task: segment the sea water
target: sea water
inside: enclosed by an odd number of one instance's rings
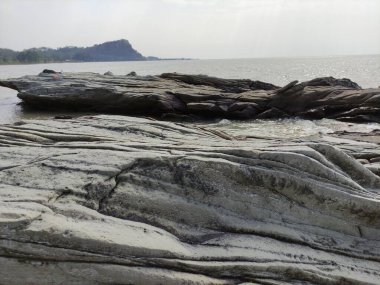
[[[380,55],[364,56],[316,57],[282,58],[240,59],[184,60],[147,61],[133,62],[103,62],[69,63],[58,63],[23,65],[0,65],[0,78],[4,79],[26,75],[36,75],[44,69],[51,69],[63,72],[94,72],[103,73],[107,71],[120,75],[128,74],[133,71],[140,75],[155,75],[167,72],[175,72],[193,74],[202,74],[226,78],[259,80],[277,85],[282,86],[294,80],[304,81],[323,76],[333,76],[337,78],[348,78],[356,82],[363,87],[380,87]],[[297,136],[301,134],[307,135],[308,130],[312,132],[326,131],[334,125],[337,130],[344,125],[335,125],[329,120],[313,122],[298,120],[276,120],[274,121],[234,122],[226,121],[235,132],[242,128],[250,128],[251,132],[265,133],[270,136],[270,132],[278,134],[282,132],[288,136]],[[16,96],[18,92],[0,87],[0,123],[12,123],[24,119],[43,119],[52,117],[58,113],[35,111],[23,107]],[[372,129],[376,124],[371,124],[368,129]],[[265,127],[266,124],[271,128]]]

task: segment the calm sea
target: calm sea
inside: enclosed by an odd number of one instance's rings
[[[220,77],[259,80],[282,86],[294,80],[304,81],[323,76],[333,76],[337,78],[349,78],[363,87],[380,87],[380,54],[372,56],[313,57],[295,58],[236,59],[210,60],[180,60],[137,62],[107,62],[85,63],[63,63],[20,65],[0,65],[0,77],[1,79],[37,74],[44,69],[51,69],[64,72],[83,72],[87,71],[103,73],[107,71],[122,75],[134,71],[140,75],[154,75],[166,72],[176,72],[194,74],[203,74]],[[0,87],[0,123],[11,123],[21,119],[36,118],[48,118],[53,115],[48,112],[38,112],[25,109],[20,105],[15,91]]]

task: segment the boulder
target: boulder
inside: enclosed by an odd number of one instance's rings
[[[129,76],[133,77],[138,75],[137,74],[135,71],[134,71],[131,72],[126,75]]]
[[[104,75],[109,76],[113,76],[114,74],[110,71],[108,71],[104,73]]]

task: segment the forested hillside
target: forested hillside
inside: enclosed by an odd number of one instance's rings
[[[128,40],[122,40],[107,42],[89,47],[66,47],[54,49],[44,47],[27,49],[19,52],[8,49],[0,49],[0,64],[29,63],[63,62],[70,61],[91,61],[136,61],[157,59],[159,58],[152,57],[146,58],[132,47]]]

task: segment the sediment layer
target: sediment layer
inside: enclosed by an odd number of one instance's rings
[[[359,141],[353,134],[320,135],[302,139],[236,137],[219,129],[122,116],[89,116],[76,119],[26,121],[0,127],[0,284],[244,284],[337,284],[380,284],[380,178],[370,168],[360,163],[360,159],[375,160],[380,154],[375,132]],[[162,79],[154,79],[156,85]]]

